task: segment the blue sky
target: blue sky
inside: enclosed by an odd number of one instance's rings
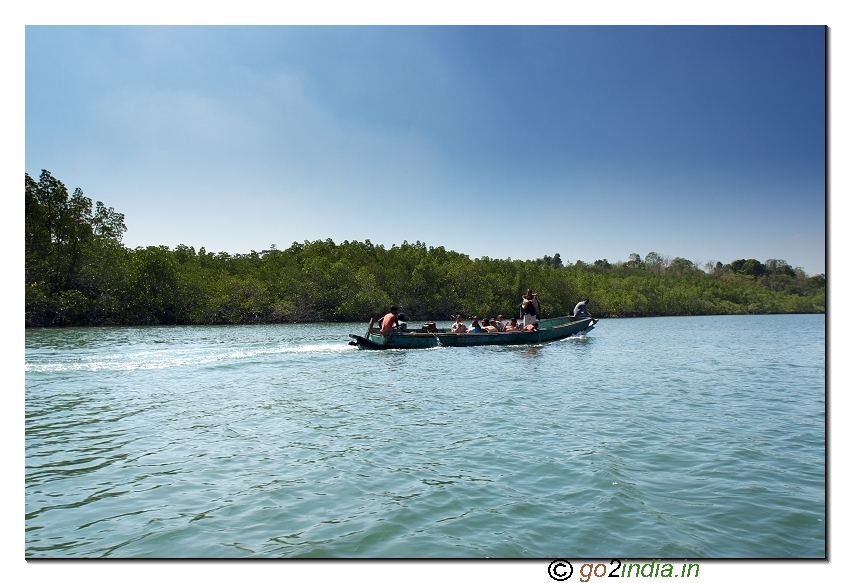
[[[566,261],[620,260],[652,251],[696,261],[781,258],[812,273],[825,272],[825,35],[823,27],[591,27],[111,27],[27,26],[26,31],[26,171],[35,178],[44,167],[61,180],[127,215],[126,245],[190,245],[233,254],[316,239],[368,239],[387,246],[419,240],[472,255],[526,259],[559,252]]]

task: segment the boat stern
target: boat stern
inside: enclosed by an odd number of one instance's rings
[[[388,348],[383,343],[374,341],[372,338],[379,338],[384,341],[383,337],[377,337],[374,335],[370,335],[370,338],[368,338],[354,334],[348,334],[352,340],[348,343],[362,349],[376,349],[380,350]]]

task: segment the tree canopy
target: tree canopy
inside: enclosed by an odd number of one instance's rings
[[[604,317],[768,313],[823,313],[825,309],[825,275],[810,276],[779,259],[739,259],[727,264],[711,261],[702,266],[683,258],[669,258],[658,253],[631,254],[626,262],[564,262],[558,252],[535,260],[477,258],[420,242],[383,247],[368,240],[335,242],[330,239],[292,243],[288,249],[273,248],[242,254],[214,253],[184,245],[126,248],[121,242],[125,230],[124,215],[98,201],[94,206],[78,187],[70,196],[67,187],[45,170],[37,182],[25,174],[26,218],[26,325],[201,324],[342,321],[362,321],[384,313],[390,304],[398,304],[411,320],[447,319],[453,314],[516,315],[521,295],[530,287],[539,295],[543,317],[568,314],[580,298],[591,297],[593,314]]]

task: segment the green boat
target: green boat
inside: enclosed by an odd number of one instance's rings
[[[590,332],[598,320],[590,318],[578,318],[570,316],[539,320],[539,330],[533,331],[489,333],[455,333],[445,329],[439,329],[435,332],[431,331],[403,332],[387,336],[373,330],[374,321],[370,321],[369,328],[364,336],[353,334],[349,335],[352,340],[350,344],[362,349],[382,350],[389,349],[403,349],[492,345],[506,345],[537,344],[561,339]]]

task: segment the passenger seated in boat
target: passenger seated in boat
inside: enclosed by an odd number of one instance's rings
[[[398,318],[398,322],[397,331],[401,333],[408,331],[407,317],[404,313],[400,313],[397,318]]]
[[[538,322],[534,321],[532,324],[528,324],[524,326],[523,331],[537,331],[538,329]]]
[[[516,318],[511,318],[507,324],[504,329],[505,332],[513,332],[520,331],[520,326],[519,326]]]
[[[479,318],[477,316],[472,318],[472,321],[468,333],[486,333],[482,328],[479,322]]]
[[[587,309],[587,305],[590,301],[589,298],[585,298],[585,299],[577,303],[574,309],[573,314],[574,317],[592,318]]]
[[[390,307],[390,312],[381,318],[378,322],[381,334],[385,336],[389,336],[397,333],[399,307],[394,305]]]
[[[490,333],[498,333],[499,331],[497,327],[492,323],[496,320],[490,320],[492,319],[485,318],[482,322],[482,328],[485,332]]]
[[[495,320],[491,320],[491,323],[496,326],[499,330],[500,332],[505,331],[505,329],[506,323],[502,320],[504,320],[504,316],[500,314]]]
[[[453,323],[450,330],[454,333],[467,333],[467,328],[463,321],[464,319],[462,314],[456,315],[454,325]]]

